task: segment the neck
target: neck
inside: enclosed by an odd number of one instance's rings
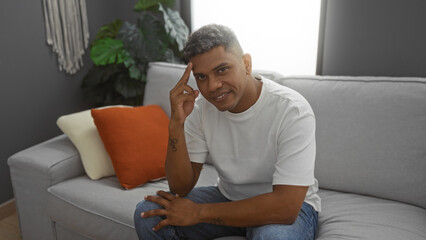
[[[262,86],[262,82],[256,79],[250,75],[247,75],[247,80],[248,82],[246,90],[243,98],[246,98],[243,100],[244,99],[239,100],[242,101],[246,103],[242,108],[229,112],[236,113],[240,113],[245,111],[255,104],[258,99],[259,99],[261,92]]]

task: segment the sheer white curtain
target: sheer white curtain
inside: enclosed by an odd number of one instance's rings
[[[254,69],[272,70],[285,75],[315,75],[320,14],[320,0],[205,0],[192,0],[192,27],[194,31],[204,25],[211,23],[223,24],[233,29],[239,39],[244,51],[252,56]]]

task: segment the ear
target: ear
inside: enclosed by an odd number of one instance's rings
[[[252,73],[252,64],[251,55],[249,54],[244,54],[242,58],[245,68],[246,72],[246,75],[251,75]]]

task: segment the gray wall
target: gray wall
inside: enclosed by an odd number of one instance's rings
[[[57,59],[46,42],[42,0],[35,1],[0,1],[0,8],[0,76],[0,107],[1,111],[0,128],[0,204],[13,198],[9,169],[7,165],[7,158],[16,152],[60,134],[60,130],[56,127],[56,120],[61,115],[89,108],[90,104],[84,100],[79,86],[84,75],[92,64],[87,50],[84,59],[84,67],[76,75],[70,76],[58,71]],[[92,40],[99,27],[117,18],[133,21],[136,15],[132,10],[135,1],[104,0],[87,0],[88,15],[91,38]]]
[[[319,55],[317,73],[321,75],[352,75],[395,76],[409,76],[426,77],[426,1],[422,0],[362,0],[358,1],[350,0],[323,0],[322,32],[320,36]]]

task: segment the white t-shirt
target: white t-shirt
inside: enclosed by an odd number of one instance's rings
[[[317,194],[318,188],[318,183],[314,176],[315,155],[316,151],[315,138],[315,116],[309,104],[304,97],[295,91],[263,77],[261,95],[254,105],[244,112],[235,114],[228,111],[221,112],[201,96],[197,100],[193,112],[189,115],[185,123],[186,141],[191,162],[205,163],[207,159],[215,166],[219,176],[218,187],[222,194],[231,200],[239,200],[271,192],[273,185],[290,185],[309,186],[305,201],[319,211],[321,210],[321,200]]]

